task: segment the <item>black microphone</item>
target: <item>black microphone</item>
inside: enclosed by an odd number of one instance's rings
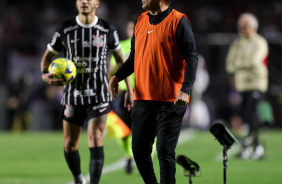
[[[222,122],[216,122],[211,125],[209,131],[213,134],[220,144],[228,149],[232,146],[233,143],[235,142],[239,143],[237,139],[235,137],[226,127]]]
[[[200,168],[198,164],[187,157],[188,156],[182,155],[178,155],[176,159],[176,162],[181,166],[185,169],[184,170],[190,173],[190,175],[196,176],[198,171],[200,170]]]

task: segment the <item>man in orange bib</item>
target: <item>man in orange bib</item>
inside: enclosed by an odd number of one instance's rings
[[[160,168],[160,184],[175,184],[175,173],[176,169],[175,158],[175,150],[178,140],[180,132],[182,120],[187,107],[195,77],[198,61],[196,48],[192,29],[188,18],[183,14],[171,8],[170,4],[172,0],[142,0],[142,8],[148,11],[141,14],[137,21],[131,43],[131,52],[129,57],[119,70],[111,77],[108,89],[113,98],[118,91],[118,82],[124,79],[134,72],[135,77],[134,106],[132,112],[132,150],[137,167],[143,179],[146,184],[158,184],[153,166],[151,155],[153,142],[157,135],[157,150]]]

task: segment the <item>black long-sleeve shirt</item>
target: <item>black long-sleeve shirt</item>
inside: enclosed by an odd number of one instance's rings
[[[183,16],[179,22],[176,33],[176,38],[178,50],[186,62],[184,81],[182,85],[181,91],[186,92],[184,93],[190,94],[192,89],[193,84],[195,80],[195,78],[198,62],[196,47],[192,30],[191,26],[187,18]],[[135,45],[135,37],[134,33],[131,42],[131,50],[130,54],[128,58],[125,62],[114,75],[116,75],[119,81],[123,80],[134,72],[134,67]],[[150,24],[155,25],[159,24],[161,22],[171,13],[172,9],[170,6],[168,9],[155,15],[148,13]]]

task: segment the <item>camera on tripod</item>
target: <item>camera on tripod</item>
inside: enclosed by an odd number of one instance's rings
[[[192,176],[196,176],[197,174],[200,170],[200,168],[198,164],[187,157],[188,156],[182,155],[178,155],[176,158],[176,162],[181,166],[183,167],[184,176],[188,177],[189,181],[190,184],[192,184]]]
[[[235,142],[239,144],[239,142],[235,137],[226,127],[223,122],[219,121],[216,121],[211,125],[209,130],[215,137],[218,141],[223,147],[223,156],[224,174],[224,184],[226,184],[226,174],[228,157],[227,154],[227,150],[231,148],[231,147]]]

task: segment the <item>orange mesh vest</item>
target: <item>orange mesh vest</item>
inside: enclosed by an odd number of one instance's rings
[[[178,51],[176,40],[176,30],[181,17],[185,15],[173,9],[172,12],[160,23],[156,25],[151,25],[149,21],[148,11],[140,15],[135,28],[135,59],[134,63],[135,81],[135,85],[134,100],[149,100],[173,102],[176,100],[176,97],[180,90],[184,79],[184,73],[186,64],[185,61]]]

